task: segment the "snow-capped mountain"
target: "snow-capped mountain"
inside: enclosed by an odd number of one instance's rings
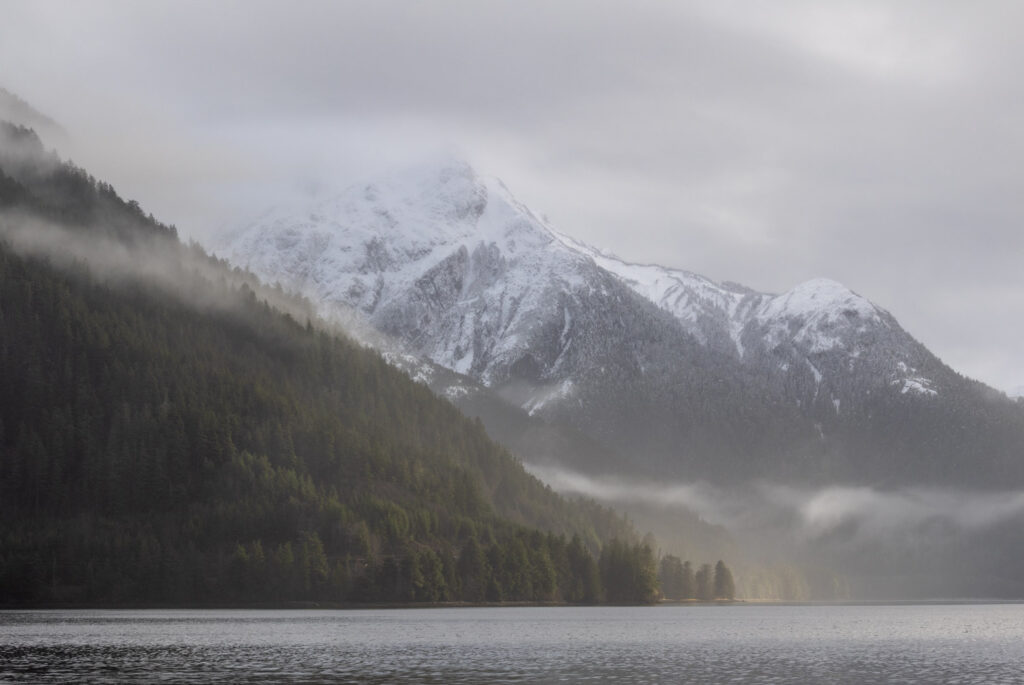
[[[906,333],[889,313],[834,281],[815,279],[776,296],[660,266],[630,264],[559,233],[515,199],[499,180],[481,177],[465,162],[447,157],[346,190],[306,207],[275,209],[229,233],[217,252],[267,280],[307,295],[327,317],[356,318],[403,343],[405,351],[472,378],[534,415],[567,422],[624,453],[633,452],[651,471],[724,478],[783,470],[860,477],[869,461],[847,448],[852,442],[886,455],[905,448],[918,420],[960,405],[967,384]],[[902,425],[889,425],[892,407],[919,407]],[[887,470],[882,457],[870,473]]]
[[[310,297],[328,312],[358,311],[381,330],[409,342],[414,350],[439,364],[490,383],[502,379],[510,366],[529,352],[540,320],[558,308],[557,296],[590,286],[599,270],[590,260],[563,245],[497,181],[479,179],[467,165],[449,162],[350,189],[303,212],[272,211],[233,237],[224,252],[231,260]]]
[[[871,377],[899,388],[902,393],[937,394],[933,381],[920,373],[916,367],[928,363],[928,353],[908,335],[890,314],[835,281],[821,278],[805,282],[780,295],[763,294],[735,284],[719,284],[696,274],[655,265],[634,265],[574,241],[570,243],[587,252],[598,265],[621,278],[633,290],[675,316],[685,329],[706,345],[733,351],[741,363],[776,376],[799,375],[808,371],[813,378],[815,398],[824,384],[837,411],[840,401],[837,392],[848,377],[857,375],[857,367],[870,367]],[[775,369],[770,358],[775,358]]]
[[[886,351],[891,361],[889,380],[907,390],[932,394],[931,380],[914,375],[914,350],[895,349],[909,341],[889,314],[835,282],[822,279],[805,283],[777,297],[732,285],[721,285],[697,275],[658,266],[629,264],[555,232],[511,195],[499,180],[480,177],[462,161],[447,159],[358,187],[303,210],[271,211],[232,236],[224,251],[231,260],[310,297],[327,311],[357,310],[381,331],[393,334],[436,363],[491,385],[508,380],[513,366],[537,380],[561,380],[574,329],[574,300],[623,285],[670,314],[702,344],[733,354],[742,362],[785,347],[792,357],[779,362],[783,372],[794,362],[803,363],[818,383],[823,377],[809,357],[837,350],[853,361],[878,348],[878,331],[892,331],[897,339]],[[557,357],[535,369],[529,359],[547,322],[561,319]]]

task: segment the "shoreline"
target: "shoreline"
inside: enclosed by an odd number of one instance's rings
[[[275,602],[238,604],[226,603],[45,603],[0,603],[0,612],[33,611],[221,611],[240,610],[263,611],[343,611],[398,609],[536,608],[606,607],[610,608],[691,606],[696,607],[721,606],[890,606],[1024,604],[1024,599],[976,598],[933,598],[928,599],[836,600],[799,600],[746,599],[703,601],[693,600],[664,600],[651,604],[573,604],[562,602],[461,602],[393,603],[315,602]]]
[[[741,604],[747,601],[736,599],[705,602],[694,600],[662,600],[651,604],[609,603],[576,604],[564,602],[533,602],[529,601],[501,602],[360,603],[354,602],[298,602],[232,603],[151,603],[129,602],[33,603],[10,603],[0,604],[0,611],[89,610],[358,610],[403,609],[470,608],[543,608],[566,607],[635,607],[680,606],[707,606]]]

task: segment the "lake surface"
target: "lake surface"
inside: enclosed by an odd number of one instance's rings
[[[0,611],[0,682],[194,682],[523,683],[571,682],[698,683],[1024,683],[1024,604],[802,606],[741,604],[721,606],[494,608],[325,611],[188,610]]]

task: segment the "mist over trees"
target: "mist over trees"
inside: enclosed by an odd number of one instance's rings
[[[0,161],[0,374],[7,388],[0,398],[0,602],[174,603],[527,601],[652,602],[659,597],[655,558],[625,519],[587,500],[565,500],[535,479],[473,421],[388,364],[379,355],[270,305],[286,298],[176,239],[176,233],[84,172],[43,153],[37,139],[27,129],[7,127]],[[113,254],[97,269],[95,246]]]

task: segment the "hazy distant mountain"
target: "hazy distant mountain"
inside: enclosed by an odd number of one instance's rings
[[[728,481],[762,477],[881,482],[999,482],[1024,479],[1024,416],[1019,407],[982,385],[957,375],[902,329],[889,313],[836,282],[819,278],[775,296],[659,266],[630,264],[558,233],[516,200],[499,180],[480,177],[460,159],[445,158],[349,189],[304,208],[277,208],[230,233],[220,251],[236,263],[312,298],[326,314],[357,316],[380,331],[401,341],[408,351],[480,382],[532,415],[569,424],[626,458],[617,470]]]

